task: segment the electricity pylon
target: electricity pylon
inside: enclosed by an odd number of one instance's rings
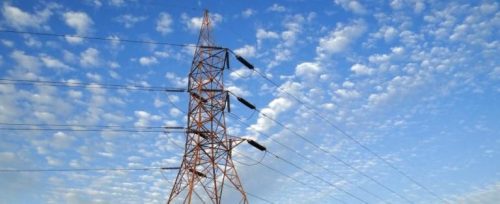
[[[212,37],[210,19],[207,11],[205,11],[196,49],[189,75],[188,87],[189,93],[189,104],[185,150],[182,163],[169,197],[167,203],[211,203],[220,204],[222,200],[222,194],[226,186],[237,192],[239,197],[239,203],[248,203],[245,191],[244,191],[233,162],[231,152],[232,148],[243,141],[241,139],[231,138],[226,134],[225,111],[228,100],[228,93],[224,91],[223,74],[224,69],[229,67],[229,53],[228,49],[216,46]]]

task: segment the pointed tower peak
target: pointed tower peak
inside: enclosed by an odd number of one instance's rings
[[[211,17],[210,19],[209,11],[205,9],[200,31],[198,42],[198,45],[201,46],[215,46],[214,40],[212,36]]]

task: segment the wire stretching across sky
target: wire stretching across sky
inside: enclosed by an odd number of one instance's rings
[[[312,107],[307,104],[297,97],[283,90],[280,90],[293,98],[303,105],[317,116],[326,122],[331,126],[350,139],[367,151],[372,154],[376,157],[381,160],[390,167],[423,189],[445,202],[444,200],[443,200],[432,191],[418,182],[410,176],[401,170],[369,148],[351,136],[334,124],[324,116],[322,115]],[[61,37],[69,37],[85,39],[106,41],[134,43],[151,44],[165,45],[181,47],[196,47],[195,45],[189,44],[181,44],[162,42],[137,40],[121,39],[98,37],[85,36],[71,35],[51,33],[30,32],[22,31],[4,30],[0,30],[0,32],[7,33],[26,34],[46,36]],[[255,70],[260,75],[280,89],[279,85],[274,82],[263,74]]]
[[[273,156],[288,163],[310,175],[316,178],[341,191],[352,197],[357,200],[362,202],[363,203],[367,203],[365,200],[355,195],[348,191],[336,186],[336,185],[319,177],[291,162],[283,158],[278,156],[275,154],[271,153]],[[256,162],[255,165],[259,164],[264,166],[269,169],[278,173],[295,181],[301,184],[309,187],[310,186],[292,177],[287,175],[280,171],[273,168],[262,163],[262,159],[261,161],[257,161],[250,157],[246,155],[236,151],[234,151],[234,152],[239,154]],[[172,142],[174,145],[181,149],[183,149],[183,147],[179,145],[174,142]],[[339,198],[331,197],[334,199],[342,203],[346,203],[344,201],[337,199]],[[370,194],[380,199],[382,199],[380,197],[370,192],[367,192]],[[321,190],[314,187],[310,187],[319,192]],[[266,150],[266,154],[271,152],[267,151]],[[235,115],[231,113],[230,113],[230,115]],[[262,157],[263,160],[266,157]],[[173,104],[171,101],[170,102]]]
[[[329,156],[340,162],[344,165],[355,171],[361,175],[369,179],[378,185],[382,187],[388,191],[396,195],[409,203],[415,203],[401,194],[397,192],[391,188],[377,180],[363,172],[358,169],[330,152],[330,151],[326,150],[312,141],[306,137],[298,133],[272,117],[269,116],[257,108],[252,104],[240,97],[231,92],[228,92],[237,98],[240,102],[249,108],[254,110],[258,112],[263,116],[267,118],[283,128],[289,131],[314,147]]]
[[[260,165],[274,172],[292,180],[295,182],[304,186],[312,189],[319,192],[321,191],[321,189],[308,184],[296,179],[296,178],[293,177],[288,175],[282,171],[276,169],[272,167],[254,159],[249,156],[242,153],[238,151],[234,150],[232,151],[242,156],[255,162],[256,162],[256,164]],[[171,143],[178,148],[182,150],[184,150],[184,147],[183,147],[175,142],[176,141],[172,141]],[[329,195],[332,199],[336,200],[342,203],[346,203],[345,202],[337,198],[330,195]]]
[[[162,170],[177,170],[181,167],[144,167],[142,168],[68,168],[46,169],[0,169],[0,173],[31,173],[50,172],[100,172],[121,171],[141,171]]]
[[[350,183],[354,185],[362,191],[380,200],[381,202],[388,203],[387,201],[378,195],[370,191],[362,186],[354,184],[355,183],[351,182],[346,178],[345,177],[322,165],[310,158],[304,155],[298,151],[293,148],[288,146],[281,142],[275,139],[270,135],[269,135],[257,130],[253,130],[262,135],[264,136],[271,141],[292,152],[299,156],[303,159],[328,172],[338,177],[343,181],[347,183]],[[251,125],[245,122],[240,118],[234,114],[229,112],[228,116],[229,116],[236,119],[239,123],[248,127],[252,126]]]
[[[0,84],[6,84],[29,85],[37,85],[46,86],[63,87],[70,88],[77,87],[81,88],[98,89],[107,89],[128,90],[132,90],[162,92],[184,92],[187,90],[183,88],[162,87],[158,86],[150,86],[132,85],[114,84],[92,83],[81,82],[61,81],[50,81],[32,80],[16,79],[12,79],[0,78]]]
[[[401,194],[397,192],[393,189],[372,177],[365,173],[360,170],[352,165],[348,163],[344,160],[333,154],[329,151],[316,144],[306,137],[304,135],[300,134],[293,130],[288,127],[279,121],[267,115],[261,111],[257,109],[256,109],[260,114],[277,124],[283,128],[289,131],[293,134],[295,135],[324,153],[329,156],[340,162],[344,165],[355,171],[361,175],[369,179],[375,183],[409,203],[415,203]]]
[[[418,186],[423,189],[430,194],[445,203],[449,203],[439,196],[433,191],[428,188],[400,169],[394,165],[367,146],[363,144],[355,138],[339,127],[318,111],[313,107],[309,105],[302,100],[298,97],[291,93],[283,89],[275,82],[258,70],[252,69],[256,72],[263,78],[277,88],[277,90],[286,94],[304,106],[308,110],[312,113],[319,118],[324,121],[343,135],[355,143],[363,149],[373,155],[378,159],[407,179]]]
[[[197,45],[184,43],[178,43],[164,42],[144,40],[123,39],[107,37],[89,36],[78,35],[64,34],[56,33],[36,32],[26,31],[10,30],[0,29],[0,33],[6,33],[22,35],[26,34],[31,35],[43,36],[50,37],[76,38],[90,40],[104,41],[117,42],[121,42],[139,44],[143,44],[164,45],[176,47],[198,47]]]

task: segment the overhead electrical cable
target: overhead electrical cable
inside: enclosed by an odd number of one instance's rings
[[[279,121],[269,116],[263,112],[259,109],[257,109],[254,105],[242,98],[230,92],[233,96],[235,96],[238,100],[239,101],[250,109],[254,110],[258,112],[263,116],[274,122],[276,124],[287,130],[296,136],[300,138],[311,145],[324,153],[329,156],[340,162],[351,169],[352,169],[361,175],[369,179],[378,185],[382,187],[388,191],[396,195],[409,203],[415,203],[401,194],[397,192],[388,186],[379,181],[363,172],[337,156],[333,154],[329,151],[323,148],[312,141],[306,137],[298,133],[289,127],[285,125]]]
[[[315,187],[299,180],[287,174],[268,165],[258,161],[247,155],[235,150],[232,151],[248,159],[252,160],[258,164],[274,172],[291,180],[304,186],[312,189],[316,191],[321,192],[322,189]],[[173,145],[181,149],[185,149],[182,146],[173,141],[172,142]],[[345,202],[337,198],[333,197],[330,195],[329,195],[331,198],[336,200],[342,203],[346,203]]]
[[[272,136],[265,133],[261,131],[255,130],[253,130],[273,142],[288,150],[289,151],[294,153],[306,161],[307,161],[320,168],[336,176],[346,183],[350,183],[354,185],[362,191],[376,198],[382,202],[386,203],[390,203],[389,202],[385,201],[385,199],[363,187],[364,186],[357,185],[351,182],[346,178],[338,173],[330,169],[310,158],[293,148],[273,138]],[[251,125],[245,122],[233,113],[230,113],[227,115],[237,120],[240,124],[250,127]]]
[[[355,171],[361,175],[369,179],[375,183],[409,203],[415,203],[401,194],[397,192],[393,189],[372,177],[355,167],[339,157],[331,153],[331,152],[316,144],[306,137],[298,133],[290,128],[279,121],[267,115],[260,110],[256,109],[261,115],[267,118],[290,132],[295,135],[324,153],[329,156],[340,162],[344,165]]]
[[[88,36],[69,34],[52,33],[42,32],[23,31],[13,30],[0,29],[0,33],[6,33],[17,34],[26,35],[24,34],[31,35],[54,37],[75,38],[89,40],[104,41],[117,42],[121,42],[139,44],[143,44],[164,45],[178,47],[198,47],[194,44],[180,43],[162,42],[146,40],[123,39],[108,37]]]
[[[56,124],[46,123],[48,124],[40,123],[8,123],[0,122],[0,126],[38,126],[67,127],[75,128],[82,127],[103,128],[124,128],[126,127],[115,125],[96,125],[76,124]],[[178,126],[134,126],[134,128],[139,129],[185,129],[184,127]]]
[[[65,81],[50,81],[32,80],[16,79],[12,79],[0,78],[0,84],[8,84],[31,85],[53,86],[58,87],[69,87],[67,88],[77,87],[93,89],[112,89],[133,90],[146,91],[169,92],[184,92],[187,90],[183,88],[160,87],[158,86],[152,86],[130,85],[108,84],[96,83],[74,82],[69,81],[63,82]]]
[[[162,170],[177,170],[181,167],[145,167],[143,168],[69,168],[47,169],[0,169],[0,173],[27,173],[46,172],[79,172],[100,171],[141,171]]]
[[[442,198],[433,191],[419,182],[408,174],[400,169],[384,158],[367,146],[363,144],[334,123],[318,111],[313,107],[309,105],[298,97],[291,93],[287,91],[282,89],[279,84],[275,82],[271,79],[261,72],[255,69],[254,66],[243,58],[232,51],[231,52],[237,59],[239,61],[249,69],[259,74],[263,78],[277,88],[277,90],[291,97],[295,100],[301,104],[312,113],[335,129],[358,145],[363,149],[373,155],[378,159],[407,179],[436,198],[440,200],[445,203],[449,203]]]
[[[333,187],[338,190],[343,192],[361,202],[367,204],[368,202],[361,198],[348,191],[337,186],[336,184],[332,183],[321,177],[316,175],[309,171],[292,162],[281,157],[269,151],[267,152],[276,158],[294,167],[319,180]]]
[[[168,129],[162,130],[150,130],[130,129],[81,129],[61,128],[18,128],[0,127],[0,130],[11,131],[58,131],[79,132],[102,132],[100,131],[107,132],[119,132],[140,133],[160,133],[164,132],[179,133],[185,133],[185,131],[178,131],[178,129],[173,129],[174,131]]]

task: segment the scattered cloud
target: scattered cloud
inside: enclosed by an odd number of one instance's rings
[[[260,46],[263,40],[268,39],[278,39],[279,37],[279,35],[275,32],[271,31],[267,31],[261,28],[259,28],[256,33],[257,43]]]
[[[248,18],[252,16],[253,15],[255,15],[256,11],[250,8],[247,9],[246,8],[243,12],[242,10],[242,15],[244,18]]]
[[[75,29],[77,34],[80,35],[84,35],[90,32],[91,28],[94,23],[90,17],[84,12],[82,12],[68,11],[63,14],[63,17],[66,24],[67,25],[72,28]]]
[[[453,199],[455,203],[466,204],[478,204],[489,203],[493,203],[497,202],[500,198],[500,186],[499,182],[494,184],[490,185],[480,189],[474,190],[476,191],[469,192],[454,199]]]
[[[286,11],[286,8],[284,6],[274,3],[276,4],[274,4],[266,9],[269,11],[278,12],[282,12]]]
[[[250,58],[255,56],[256,54],[256,48],[254,46],[248,45],[244,45],[244,46],[233,51],[237,54],[244,57]]]
[[[351,66],[351,71],[352,71],[357,75],[372,75],[374,73],[374,69],[361,64],[355,64]]]
[[[134,111],[134,115],[136,116],[137,120],[134,124],[135,127],[145,127],[149,126],[151,122],[156,121],[160,121],[161,119],[161,117],[160,116],[151,114],[145,111],[140,110],[138,111]]]
[[[143,66],[150,66],[158,63],[158,61],[155,57],[151,56],[149,57],[142,57],[139,59],[139,63]]]
[[[261,132],[266,132],[275,125],[274,124],[269,118],[276,119],[279,115],[281,113],[291,108],[293,104],[292,101],[282,97],[280,97],[273,100],[269,103],[267,107],[261,110],[262,114],[260,114],[258,118],[256,123],[250,126],[249,129],[250,130]]]
[[[191,32],[195,32],[199,31],[202,25],[203,21],[203,17],[190,17],[186,14],[184,12],[181,16],[181,18],[185,25],[187,29],[191,31]],[[222,15],[221,15],[217,13],[211,13],[209,17],[210,18],[211,26],[214,27],[218,25],[223,19]]]
[[[316,79],[316,75],[317,77],[322,71],[321,65],[317,63],[313,62],[303,62],[305,63],[298,64],[295,69],[295,75],[299,76],[300,77],[307,77]]]
[[[84,67],[95,67],[101,64],[99,57],[99,52],[97,49],[93,48],[89,48],[87,49],[81,53],[80,54],[80,65]]]
[[[346,10],[351,11],[354,13],[359,14],[364,14],[367,12],[365,8],[359,1],[355,0],[335,0],[335,2],[338,6],[339,5]]]
[[[169,33],[172,32],[172,24],[173,22],[171,17],[170,14],[162,12],[163,13],[160,13],[158,18],[156,22],[156,30],[162,34],[164,35]]]
[[[108,1],[109,5],[117,7],[120,7],[125,5],[125,0],[110,0]]]
[[[71,136],[59,131],[60,132],[57,132],[53,135],[52,140],[50,143],[51,146],[58,150],[69,148],[75,140],[75,138]]]
[[[40,57],[40,59],[46,67],[56,69],[69,69],[70,67],[57,59],[45,54],[42,54]]]
[[[16,62],[19,67],[24,68],[27,70],[30,70],[36,72],[40,66],[41,65],[40,62],[37,57],[31,56],[24,53],[26,52],[22,51],[16,50],[11,53],[10,57]]]
[[[366,30],[366,26],[364,22],[359,20],[346,26],[341,24],[337,25],[336,29],[330,32],[327,36],[320,38],[318,47],[316,49],[317,55],[318,53],[319,58],[325,58],[333,54],[341,53],[347,49],[351,43],[352,43],[362,35]]]
[[[18,7],[14,6],[7,2],[3,2],[2,9],[2,15],[5,20],[5,23],[17,29],[22,30],[28,28],[34,28],[39,29],[43,28],[46,23],[53,14],[51,10],[55,5],[50,6],[45,9],[40,11],[36,11],[34,14],[24,11]]]
[[[129,14],[124,14],[126,15],[117,16],[119,17],[115,18],[116,21],[124,25],[126,29],[127,28],[131,28],[135,26],[136,24],[146,20],[148,18],[145,16],[136,16]]]

